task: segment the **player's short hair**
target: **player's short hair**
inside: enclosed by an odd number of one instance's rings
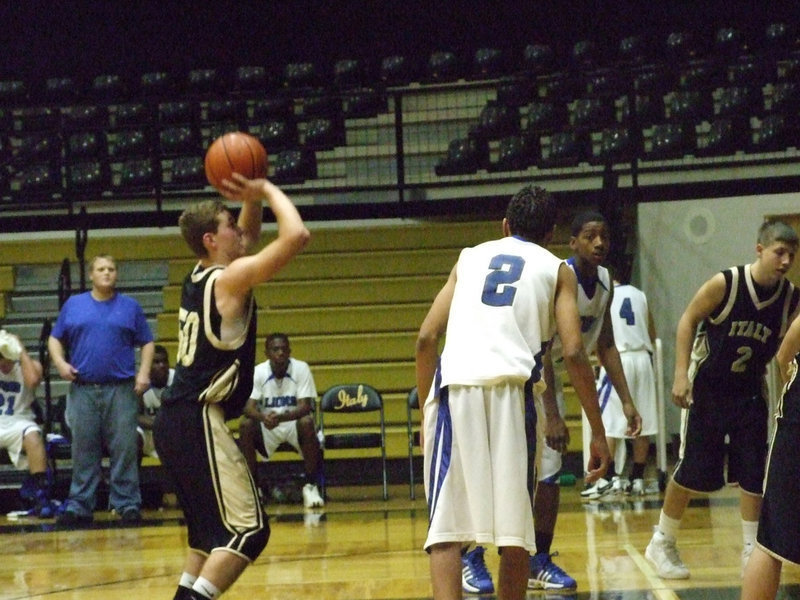
[[[160,344],[155,344],[154,347],[154,355],[157,354],[162,354],[166,356],[168,356],[168,352],[165,346],[164,346]]]
[[[557,209],[554,197],[542,187],[529,185],[524,187],[513,196],[508,205],[506,212],[506,218],[512,235],[517,235],[534,242],[541,242],[547,234],[552,231],[556,221]]]
[[[607,219],[600,212],[591,210],[579,213],[573,220],[571,224],[571,234],[574,238],[579,235],[585,224],[592,222],[600,222],[608,224]]]
[[[763,222],[759,228],[757,240],[764,248],[776,242],[783,242],[794,247],[796,250],[800,244],[800,239],[796,231],[790,226],[781,220],[771,219]]]
[[[195,255],[199,257],[207,257],[208,253],[203,243],[203,236],[207,233],[216,233],[219,224],[217,218],[219,214],[228,210],[227,206],[219,200],[207,200],[193,205],[184,210],[178,221],[182,236]]]

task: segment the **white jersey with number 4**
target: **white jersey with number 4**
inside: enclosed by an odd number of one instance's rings
[[[615,340],[615,344],[619,352],[626,352],[644,350],[653,353],[653,348],[649,333],[648,322],[648,304],[645,294],[637,288],[629,284],[620,284],[615,286],[614,297],[610,309]]]

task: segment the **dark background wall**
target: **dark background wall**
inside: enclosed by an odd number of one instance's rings
[[[50,76],[90,76],[113,72],[220,67],[250,64],[280,67],[294,60],[318,60],[331,64],[337,59],[355,56],[377,58],[398,52],[426,57],[434,50],[468,51],[483,45],[499,45],[518,55],[528,43],[548,43],[562,56],[567,56],[575,40],[594,38],[608,53],[614,53],[621,38],[638,32],[650,35],[661,48],[670,30],[691,29],[701,32],[709,42],[719,27],[735,26],[756,41],[762,38],[766,26],[773,21],[800,23],[800,8],[797,2],[763,1],[742,2],[702,1],[561,1],[495,2],[480,0],[461,2],[439,2],[367,0],[319,0],[180,2],[165,0],[154,1],[2,0],[0,4],[0,43],[2,76],[35,79]]]

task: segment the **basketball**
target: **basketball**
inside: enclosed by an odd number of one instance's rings
[[[263,177],[267,175],[268,161],[267,152],[259,140],[253,136],[242,132],[228,132],[213,141],[206,152],[204,164],[205,171],[208,182],[217,189],[221,188],[222,179],[231,179],[231,173],[236,172],[250,179]]]

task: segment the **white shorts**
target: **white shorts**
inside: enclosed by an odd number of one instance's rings
[[[260,426],[264,447],[267,453],[266,457],[269,458],[280,444],[285,442],[289,444],[302,456],[299,440],[297,424],[297,420],[280,422],[274,429],[267,429],[261,422]]]
[[[541,397],[537,395],[535,400],[535,404],[537,413],[537,435],[536,444],[537,448],[536,481],[547,481],[555,477],[561,471],[562,465],[562,454],[558,451],[551,448],[547,445],[545,437],[545,427],[546,423],[544,415],[544,411]],[[563,419],[566,411],[564,398],[560,377],[556,377],[556,384],[554,389],[558,411]]]
[[[487,387],[452,385],[442,391],[443,398],[429,398],[424,404],[424,475],[430,515],[428,535],[424,545],[425,550],[436,543],[465,542],[524,548],[531,552],[535,551],[535,537],[530,497],[527,488],[527,443],[525,431],[523,383],[519,382]]]
[[[155,458],[159,458],[155,448],[153,439],[153,435],[152,430],[145,430],[141,427],[137,426],[137,432],[143,441],[143,456],[149,456]]]
[[[657,434],[657,409],[655,379],[650,355],[646,350],[629,352],[621,352],[620,357],[627,384],[635,405],[642,419],[642,427],[641,436],[651,436]],[[628,426],[619,397],[606,374],[605,370],[601,369],[598,379],[598,398],[607,437],[622,439],[626,437],[625,433]]]
[[[27,419],[17,418],[6,418],[0,421],[0,448],[5,448],[9,455],[11,461],[17,469],[28,469],[28,463],[27,456],[22,452],[23,448],[23,439],[25,435],[35,431],[41,433],[41,427],[33,421]]]

